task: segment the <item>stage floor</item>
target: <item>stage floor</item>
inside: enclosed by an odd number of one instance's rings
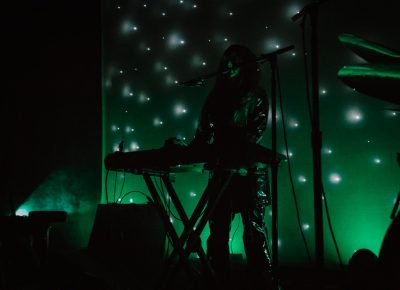
[[[86,248],[81,250],[62,253],[50,253],[46,265],[31,265],[31,269],[26,266],[14,269],[14,271],[10,268],[2,275],[3,289],[56,289],[65,290],[78,289],[131,290],[152,290],[160,289],[158,285],[161,281],[161,263],[155,265],[139,266],[145,264],[140,261],[124,262],[107,260],[91,256]],[[327,269],[318,273],[306,264],[296,266],[279,266],[279,284],[281,290],[304,289],[348,290],[363,289],[367,288],[358,288],[351,285],[346,270],[342,271],[335,269]],[[211,288],[202,275],[195,275],[191,278],[184,269],[180,268],[171,280],[168,289],[179,290],[202,290]],[[245,260],[234,256],[231,260],[231,274],[230,283],[223,289],[242,290],[251,290],[246,272],[246,265]],[[192,258],[190,262],[191,266],[201,272],[201,264],[198,259]],[[322,278],[322,288],[318,287],[317,278]],[[374,287],[369,283],[370,289],[380,289]]]

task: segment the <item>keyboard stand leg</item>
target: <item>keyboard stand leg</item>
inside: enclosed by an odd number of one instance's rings
[[[192,215],[190,220],[193,224],[189,223],[189,227],[185,227],[185,231],[181,236],[181,238],[188,239],[188,241],[196,239],[200,239],[200,235],[204,229],[216,206],[223,195],[232,178],[234,174],[232,171],[229,175],[224,181],[216,197],[212,203],[208,203],[205,210],[203,214],[201,214],[211,192],[215,190],[214,186],[219,186],[219,184],[209,184],[204,192],[203,196],[206,196],[205,201],[200,200],[198,205],[196,206],[195,211]],[[213,284],[216,285],[217,283],[215,275],[213,270],[206,255],[203,250],[200,252],[198,252],[200,258]],[[180,255],[180,259],[178,263],[175,268],[175,272],[178,267],[182,265],[188,258],[192,250],[195,245],[197,246],[197,242],[187,242],[184,251],[184,256]],[[194,227],[194,223],[202,216],[195,229]]]
[[[175,229],[171,223],[168,215],[165,209],[162,204],[161,200],[153,182],[149,174],[147,173],[143,173],[143,177],[151,195],[153,199],[155,205],[162,218],[167,229],[167,231],[172,241],[171,241],[174,248],[180,256],[184,265],[185,265],[189,275],[191,276],[190,278],[194,279],[193,275],[192,275],[195,271],[191,266],[188,260],[187,256],[184,255],[183,245],[180,241]],[[166,280],[166,284],[165,281],[161,281],[160,289],[164,289],[164,288],[168,287],[169,278],[167,275]]]

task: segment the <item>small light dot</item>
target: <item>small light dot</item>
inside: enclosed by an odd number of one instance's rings
[[[146,9],[147,5],[148,4],[143,4],[143,8],[144,6]]]
[[[136,151],[140,149],[139,145],[135,142],[133,142],[130,144],[130,148],[132,151]]]
[[[295,120],[293,119],[289,121],[289,125],[291,128],[295,128],[299,127],[299,123]]]
[[[197,5],[195,4],[194,3],[193,8],[197,8]]]
[[[336,173],[332,173],[329,177],[329,178],[331,182],[332,183],[337,184],[341,181],[341,177]]]
[[[162,12],[162,16],[165,16],[167,14],[164,12]]]
[[[152,49],[149,47],[147,47],[147,51],[150,51]]]
[[[227,42],[229,40],[226,38],[224,38],[224,41]]]
[[[120,9],[122,7],[118,6],[117,5],[117,9]]]
[[[346,112],[346,118],[348,122],[353,123],[357,123],[362,120],[362,115],[358,109],[351,109]]]
[[[133,95],[132,91],[130,94],[129,92],[129,96],[133,96]]]
[[[196,193],[192,192],[190,192],[190,197],[195,197],[198,195]]]
[[[381,159],[377,158],[375,158],[374,161],[375,164],[380,164],[381,163]]]
[[[280,46],[279,45],[275,45],[275,48],[279,48]]]
[[[326,94],[328,92],[326,90],[322,90],[321,92],[322,94]]]
[[[164,70],[167,70],[169,68],[165,66],[164,65]]]
[[[206,64],[206,62],[202,62],[202,65],[205,66]]]
[[[131,203],[133,203],[133,199],[131,197],[129,201]]]
[[[229,15],[232,16],[233,16],[233,12],[229,12]]]
[[[182,40],[181,39],[180,44],[185,44],[185,42],[186,41]]]
[[[295,54],[293,51],[292,56],[296,56],[296,52]]]
[[[308,224],[303,224],[303,226],[302,226],[304,230],[308,230],[310,227],[310,225]]]
[[[138,29],[137,26],[134,26],[133,29],[135,31],[139,30]]]
[[[299,176],[298,180],[300,181],[298,182],[304,183],[308,180],[303,176]]]
[[[121,74],[123,74],[123,71],[121,70],[118,72]]]

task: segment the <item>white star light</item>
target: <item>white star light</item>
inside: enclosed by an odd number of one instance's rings
[[[120,130],[120,128],[116,125],[112,125],[111,128],[112,131],[115,132]]]
[[[298,182],[304,183],[308,180],[303,176],[299,176],[298,180],[300,181]]]
[[[289,125],[291,128],[295,128],[299,127],[299,124],[296,120],[292,119],[289,121]]]
[[[381,159],[379,158],[374,158],[374,163],[377,164],[381,164]]]
[[[129,20],[125,20],[122,24],[122,31],[124,34],[128,34],[129,32],[136,31],[138,29],[137,26],[136,26]]]
[[[140,148],[137,142],[131,142],[130,147],[130,148],[132,151],[136,151],[136,150],[140,149]]]
[[[179,116],[186,113],[187,111],[185,107],[181,104],[177,104],[176,106],[175,104],[174,111],[176,116]]]
[[[332,173],[329,177],[330,182],[334,184],[337,184],[341,182],[341,178],[339,174],[335,173]]]
[[[363,117],[359,109],[355,108],[351,108],[353,109],[349,109],[346,113],[346,120],[350,123],[359,123],[363,118]]]
[[[159,126],[163,125],[163,121],[159,118],[157,117],[153,119],[153,125],[155,126]]]
[[[130,133],[134,132],[136,130],[130,126],[126,126],[125,131],[125,132],[129,134]]]
[[[125,97],[133,96],[133,93],[129,85],[125,85],[122,89],[122,96]]]
[[[181,36],[179,33],[173,32],[168,36],[167,43],[168,47],[171,49],[178,48],[176,47],[181,46],[185,44],[185,40]]]

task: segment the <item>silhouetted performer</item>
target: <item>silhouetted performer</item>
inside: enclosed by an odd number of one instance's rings
[[[271,270],[264,219],[265,207],[271,203],[268,174],[264,164],[253,162],[245,158],[253,145],[259,142],[266,127],[269,107],[266,91],[259,85],[260,73],[255,55],[246,47],[239,45],[232,45],[224,53],[220,63],[220,71],[226,71],[217,77],[214,88],[210,92],[202,109],[200,121],[194,138],[190,145],[213,144],[217,151],[218,161],[214,166],[216,167],[209,182],[216,182],[220,185],[228,175],[227,170],[234,168],[242,168],[247,174],[235,173],[225,192],[212,215],[209,222],[210,230],[210,235],[207,241],[207,254],[219,280],[225,281],[229,280],[230,267],[229,262],[229,235],[231,223],[236,212],[241,214],[244,227],[244,233],[243,238],[248,268],[251,279],[248,289],[266,288],[271,279],[270,270]]]

